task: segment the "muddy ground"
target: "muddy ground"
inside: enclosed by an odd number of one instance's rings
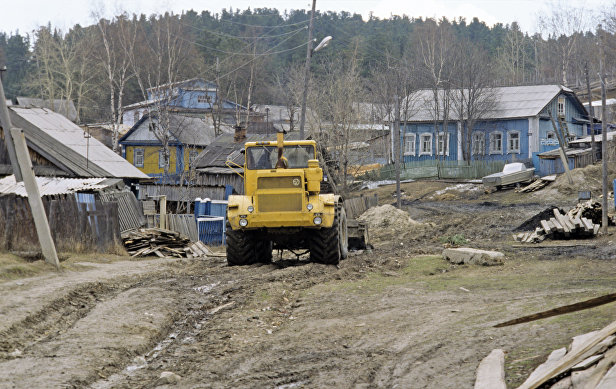
[[[472,388],[477,364],[494,348],[505,349],[508,387],[516,387],[552,350],[569,344],[571,336],[601,328],[614,320],[614,304],[526,324],[498,329],[491,327],[501,321],[612,292],[616,282],[615,235],[576,241],[546,241],[539,245],[523,245],[512,240],[511,233],[520,223],[549,206],[573,207],[577,195],[547,189],[531,194],[516,194],[512,189],[486,195],[480,186],[468,185],[452,189],[455,183],[423,181],[404,184],[403,206],[422,227],[409,231],[373,230],[374,250],[354,254],[337,267],[309,263],[286,254],[272,264],[228,268],[223,257],[194,260],[149,258],[140,260],[108,255],[66,255],[60,274],[40,262],[28,262],[10,254],[0,254],[0,388],[68,387],[137,388],[165,387],[160,373],[170,371],[181,377],[175,387],[224,388]],[[451,265],[439,256],[444,246],[463,240],[471,247],[502,250],[507,258],[503,266],[489,267]],[[363,193],[378,193],[381,204],[394,203],[393,185]]]

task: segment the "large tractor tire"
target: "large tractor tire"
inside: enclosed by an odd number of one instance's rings
[[[323,228],[314,231],[310,245],[310,257],[311,261],[326,264],[337,265],[341,259],[345,259],[348,252],[346,214],[342,206],[338,205],[332,226],[328,228]],[[345,249],[342,250],[343,245]]]
[[[254,264],[258,260],[257,253],[257,241],[249,231],[237,230],[232,230],[230,226],[227,224],[226,234],[227,256],[227,262],[229,266],[238,266]]]

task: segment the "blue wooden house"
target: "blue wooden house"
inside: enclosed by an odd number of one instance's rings
[[[246,108],[234,102],[227,100],[218,98],[218,90],[215,83],[200,78],[196,78],[162,85],[147,89],[147,100],[139,102],[123,107],[123,124],[133,126],[146,114],[158,110],[162,107],[166,110],[171,111],[177,114],[198,116],[203,117],[204,114],[211,113],[218,103],[223,116],[223,121],[231,125],[235,124],[235,114],[237,110],[245,110]]]
[[[407,115],[401,123],[401,150],[404,162],[433,160],[438,158],[449,161],[463,161],[463,142],[468,146],[471,161],[514,161],[532,163],[539,174],[541,174],[538,154],[554,149],[558,147],[558,139],[550,119],[550,111],[559,131],[565,130],[572,140],[586,135],[589,122],[589,116],[583,105],[573,91],[560,85],[535,85],[530,86],[499,87],[491,89],[492,103],[490,107],[474,127],[471,134],[464,130],[465,121],[455,114],[455,108],[451,108],[445,129],[442,113],[435,124],[434,111],[443,112],[442,108],[434,110],[433,90],[421,90],[408,97],[410,109]],[[560,121],[566,129],[560,129]]]

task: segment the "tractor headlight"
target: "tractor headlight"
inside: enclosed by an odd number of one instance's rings
[[[308,203],[307,206],[307,210],[310,211],[313,209],[313,205],[310,203]]]
[[[254,211],[254,207],[251,205],[250,204],[247,208],[248,212],[252,213]]]
[[[314,218],[313,221],[315,225],[321,225],[322,221],[322,218],[318,216]]]
[[[243,218],[242,217],[239,221],[239,225],[243,227],[245,227],[249,224],[248,223],[247,219]]]

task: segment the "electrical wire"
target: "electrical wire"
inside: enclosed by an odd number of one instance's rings
[[[223,37],[241,40],[242,39],[266,39],[279,37],[289,35],[297,31],[305,30],[308,27],[302,27],[298,29],[276,35],[267,35],[254,37],[238,36],[228,34],[224,33],[220,33],[203,27],[199,27],[188,24],[181,22],[184,25],[190,28],[194,29],[198,31],[204,31],[216,35]],[[285,28],[286,26],[280,26]]]

